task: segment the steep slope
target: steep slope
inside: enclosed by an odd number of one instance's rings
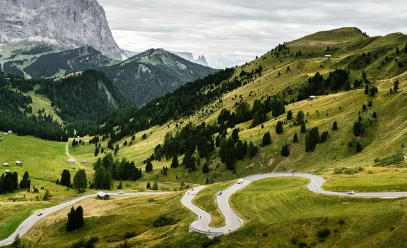
[[[111,60],[100,52],[94,49],[93,47],[86,46],[77,49],[64,51],[62,52],[45,54],[38,57],[39,58],[34,57],[31,64],[23,69],[25,73],[29,74],[33,78],[46,78],[53,77],[59,74],[68,74],[85,70],[98,68],[110,64]]]
[[[71,49],[89,45],[111,58],[118,59],[124,58],[124,54],[116,43],[109,28],[103,8],[98,4],[97,0],[75,0],[71,1],[57,0],[4,0],[0,2],[0,47],[5,44],[19,42],[25,40],[34,41],[38,41],[63,49]]]
[[[322,172],[351,165],[374,165],[373,156],[381,158],[392,155],[398,152],[405,153],[406,141],[404,134],[407,130],[404,126],[407,116],[398,113],[405,104],[405,92],[407,60],[406,37],[402,35],[390,43],[386,37],[368,37],[357,29],[347,28],[340,30],[326,31],[323,36],[330,39],[331,58],[326,58],[327,44],[313,46],[313,35],[301,39],[301,49],[297,48],[296,41],[280,45],[266,54],[253,61],[235,69],[223,71],[186,85],[175,91],[151,102],[141,109],[122,112],[116,119],[112,119],[104,126],[109,130],[120,125],[111,138],[111,142],[122,143],[136,133],[136,138],[147,134],[147,140],[140,139],[137,146],[123,147],[121,151],[123,155],[142,165],[147,158],[154,159],[154,168],[170,167],[174,155],[172,145],[178,148],[178,153],[181,157],[193,154],[195,161],[201,156],[200,165],[208,163],[209,169],[204,173],[197,167],[191,167],[187,158],[181,167],[169,172],[170,176],[163,175],[159,170],[146,174],[147,180],[157,177],[163,180],[181,180],[191,182],[221,181],[260,172],[296,170],[318,170]],[[218,146],[223,137],[229,138],[234,128],[238,128],[241,141],[254,144],[259,147],[259,155],[252,157],[247,155],[242,159],[231,160],[230,167],[220,156],[221,150]],[[319,137],[327,130],[328,140],[318,144],[314,152],[306,151],[306,138],[313,127],[319,127]],[[307,132],[301,133],[301,125],[295,124],[296,116],[300,111],[304,112]],[[263,137],[266,132],[271,133],[271,145],[261,146]],[[390,95],[390,90],[397,79],[401,90],[396,94]],[[363,127],[365,131],[362,135],[355,136],[353,132],[354,125]],[[282,147],[287,143],[290,153],[288,157],[281,156]],[[331,131],[334,120],[339,125],[338,131]],[[276,128],[277,124],[281,124],[283,132],[277,135]],[[300,143],[293,143],[293,136],[296,132]],[[312,102],[307,100],[311,94],[318,98]],[[341,32],[350,33],[346,39],[341,36]],[[293,115],[290,119],[287,115],[290,109]],[[393,135],[381,135],[389,132]],[[212,148],[213,143],[219,144]],[[193,124],[187,127],[188,122]]]
[[[190,82],[217,71],[215,69],[192,63],[173,54],[161,49],[150,49],[127,60],[111,66],[101,68],[113,81],[132,101],[138,105],[143,105],[155,98],[161,96],[178,88],[185,83]]]
[[[110,115],[120,108],[129,107],[131,104],[127,97],[120,91],[104,73],[92,70],[88,70],[83,72],[59,79],[57,79],[53,82],[49,80],[42,81],[39,88],[36,91],[37,94],[42,94],[46,96],[51,100],[52,104],[57,110],[58,115],[65,121],[72,122],[83,120],[100,123]]]

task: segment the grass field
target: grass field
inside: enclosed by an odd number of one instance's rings
[[[67,233],[65,230],[66,222],[66,215],[69,210],[68,208],[60,211],[41,220],[35,227],[30,230],[24,238],[25,242],[31,242],[39,247],[57,247],[63,243],[65,247],[84,238],[89,238],[96,235],[99,239],[95,247],[116,247],[125,240],[125,234],[132,232],[134,237],[126,239],[133,247],[201,247],[201,243],[208,239],[203,236],[192,233],[188,233],[189,223],[195,219],[194,215],[186,209],[181,206],[180,198],[183,194],[177,193],[168,195],[156,196],[116,197],[108,201],[104,201],[93,199],[87,199],[75,205],[76,208],[79,204],[84,208],[85,224],[83,228],[77,231]],[[160,216],[164,216],[175,219],[171,224],[163,227],[154,227],[153,223]]]
[[[233,247],[298,247],[299,242],[306,243],[312,247],[402,247],[407,242],[404,234],[407,205],[407,199],[380,200],[376,199],[360,199],[344,197],[334,197],[318,195],[308,191],[304,186],[309,182],[305,179],[283,178],[273,178],[254,182],[246,188],[232,196],[231,201],[235,210],[244,218],[246,225],[242,228],[231,234],[224,237],[219,247],[230,247],[233,243]],[[331,235],[323,239],[317,237],[317,231],[328,227],[331,231]]]

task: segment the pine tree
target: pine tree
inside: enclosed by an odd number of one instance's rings
[[[75,174],[73,182],[74,186],[75,189],[78,190],[79,193],[85,192],[85,191],[87,187],[87,180],[86,173],[84,169],[81,169]]]
[[[323,143],[327,140],[328,136],[328,131],[324,131],[321,136],[320,142]]]
[[[225,162],[226,166],[229,170],[234,170],[234,167],[236,162],[235,151],[235,147],[234,140],[231,138],[229,138],[227,142],[227,146]]]
[[[289,110],[287,114],[287,120],[292,120],[293,116],[293,114],[291,110]]]
[[[173,157],[171,165],[171,168],[177,168],[179,166],[178,157],[175,153],[175,155]]]
[[[152,171],[153,170],[153,166],[151,161],[148,159],[146,164],[145,171],[148,173]]]
[[[83,209],[80,205],[76,210],[72,207],[70,213],[68,213],[68,220],[66,228],[66,231],[71,231],[79,229],[84,225]]]
[[[50,197],[49,190],[47,189],[44,194],[43,199],[43,201],[47,201],[49,198]]]
[[[336,121],[333,122],[332,130],[336,131],[337,129],[338,131],[338,126]]]
[[[364,128],[362,123],[360,122],[355,122],[353,128],[353,132],[355,136],[359,136],[363,135],[364,131]]]
[[[307,131],[306,126],[304,121],[301,125],[301,133],[306,133]]]
[[[152,190],[156,191],[154,190],[158,190],[158,184],[155,180],[152,188]]]
[[[286,142],[282,147],[281,152],[281,156],[286,157],[288,157],[290,154],[289,146]]]
[[[29,177],[29,173],[26,171],[23,176],[23,178],[20,182],[20,189],[30,189],[30,187],[31,181]]]
[[[232,134],[232,138],[235,144],[236,143],[239,141],[239,128],[238,130],[237,128],[233,130]]]
[[[117,188],[117,189],[121,190],[123,188],[122,181],[121,179],[120,182]]]
[[[150,182],[148,182],[146,187],[147,189],[151,189],[151,187]]]
[[[252,141],[250,141],[248,148],[248,152],[251,158],[255,157],[256,156],[258,152],[258,148],[256,147]]]
[[[95,158],[96,157],[97,157],[99,153],[99,149],[97,146],[94,153]]]
[[[310,129],[306,137],[306,147],[305,145],[306,152],[311,152],[315,150],[317,144],[320,143],[320,138],[319,134],[318,127],[317,127]]]
[[[295,133],[293,139],[293,143],[298,143],[299,140],[298,135],[299,134]]]
[[[295,123],[296,125],[300,125],[304,123],[304,118],[305,116],[303,111],[299,111],[297,114]]]
[[[245,156],[246,155],[245,152],[245,148],[243,142],[240,140],[239,140],[236,146],[235,153],[236,153],[235,155],[237,160],[242,160]]]
[[[63,170],[62,174],[61,175],[60,185],[68,187],[70,187],[71,183],[71,176],[69,170]]]
[[[206,162],[202,168],[202,172],[205,174],[209,173],[210,169],[209,166],[210,165]]]
[[[105,189],[110,190],[112,187],[112,172],[111,174],[110,170],[106,170],[106,174],[105,181],[103,183],[103,189]]]
[[[106,170],[104,166],[98,166],[100,167],[96,170],[95,175],[94,182],[96,190],[97,189],[102,189],[104,188],[104,184],[106,176]]]
[[[262,144],[263,146],[267,146],[271,144],[272,143],[271,138],[270,132],[268,132],[263,135],[263,140]]]
[[[283,123],[280,121],[279,120],[276,126],[276,133],[278,134],[282,134],[284,130],[283,127]]]

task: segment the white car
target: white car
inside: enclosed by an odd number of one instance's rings
[[[216,194],[218,195],[222,195],[222,191],[220,191]]]
[[[38,215],[36,216],[42,216],[43,213],[41,212],[36,214]]]
[[[195,192],[191,192],[191,195],[195,195]]]
[[[117,193],[119,194],[124,194],[124,192],[122,191],[120,192]]]
[[[350,195],[354,195],[356,193],[353,191],[348,191],[347,194]]]
[[[237,184],[242,184],[244,182],[243,179],[239,179],[237,182]]]

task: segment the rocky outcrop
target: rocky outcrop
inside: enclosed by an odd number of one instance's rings
[[[5,44],[18,42],[26,40],[43,42],[64,49],[72,49],[88,45],[101,52],[108,57],[116,59],[121,59],[125,58],[124,52],[118,46],[113,37],[107,21],[104,10],[96,0],[0,0],[0,46]]]

